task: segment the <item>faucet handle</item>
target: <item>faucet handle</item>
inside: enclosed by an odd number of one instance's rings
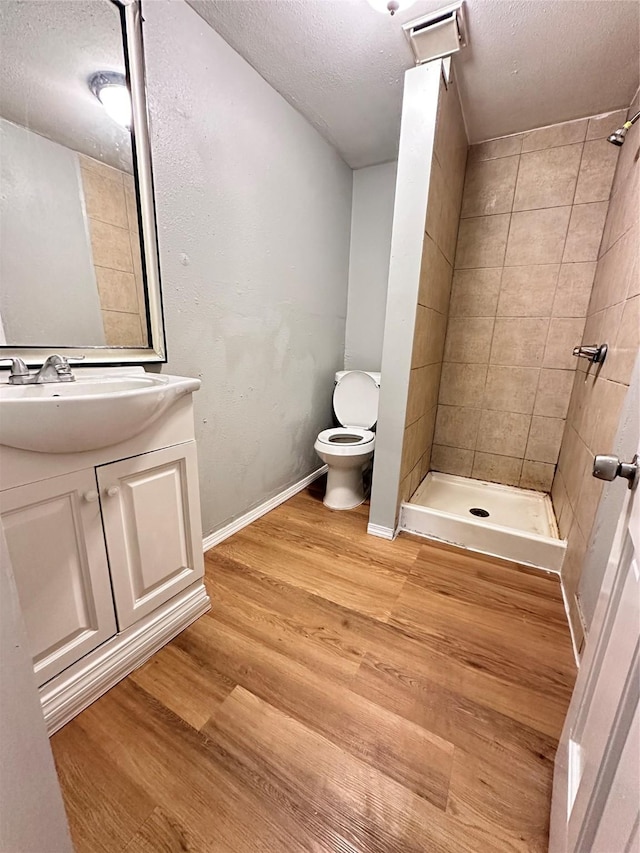
[[[25,376],[29,374],[29,370],[24,360],[18,357],[6,357],[0,358],[0,362],[11,362],[11,376]]]

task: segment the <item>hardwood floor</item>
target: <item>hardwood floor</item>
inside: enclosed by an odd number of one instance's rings
[[[77,851],[257,853],[339,853],[473,853],[546,850],[554,752],[576,675],[558,578],[407,536],[392,543],[365,535],[368,506],[340,514],[324,509],[317,489],[300,494],[206,554],[207,582],[214,608],[51,739]]]

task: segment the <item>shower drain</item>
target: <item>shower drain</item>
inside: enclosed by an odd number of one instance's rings
[[[490,516],[490,513],[485,509],[477,507],[474,507],[469,510],[469,513],[477,517],[486,518]]]

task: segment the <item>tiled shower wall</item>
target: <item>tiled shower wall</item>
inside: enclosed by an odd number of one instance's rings
[[[147,345],[146,309],[142,273],[134,180],[132,176],[85,155],[79,155],[81,175],[90,233],[91,247],[99,295],[106,345],[134,347]]]
[[[457,88],[453,79],[447,88],[441,78],[434,142],[422,257],[403,445],[399,499],[407,500],[429,470],[440,380],[448,310],[468,146]]]
[[[558,466],[551,494],[562,537],[568,538],[568,548],[562,574],[575,636],[582,637],[582,627],[578,611],[579,583],[583,565],[604,483],[592,477],[591,470],[594,455],[611,451],[640,342],[640,122],[629,131],[619,157],[595,277],[583,339],[584,344],[607,343],[610,349],[600,372],[587,372],[581,360],[576,374]],[[606,125],[607,130],[619,126],[621,119]],[[630,112],[638,111],[637,99]]]
[[[621,113],[569,122],[475,145],[470,148],[463,199],[431,465],[434,470],[546,491],[550,490],[559,453],[576,365],[572,350],[582,337],[618,152],[605,138],[621,122]]]

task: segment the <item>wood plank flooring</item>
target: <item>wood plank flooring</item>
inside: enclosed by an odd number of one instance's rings
[[[312,489],[297,496],[206,554],[206,581],[214,608],[146,663],[56,734],[52,743],[75,845],[79,852],[174,853],[179,850],[206,853],[484,853],[546,850],[553,758],[576,674],[558,578],[410,537],[391,543],[365,535],[368,507],[340,514],[323,507],[319,489]]]

